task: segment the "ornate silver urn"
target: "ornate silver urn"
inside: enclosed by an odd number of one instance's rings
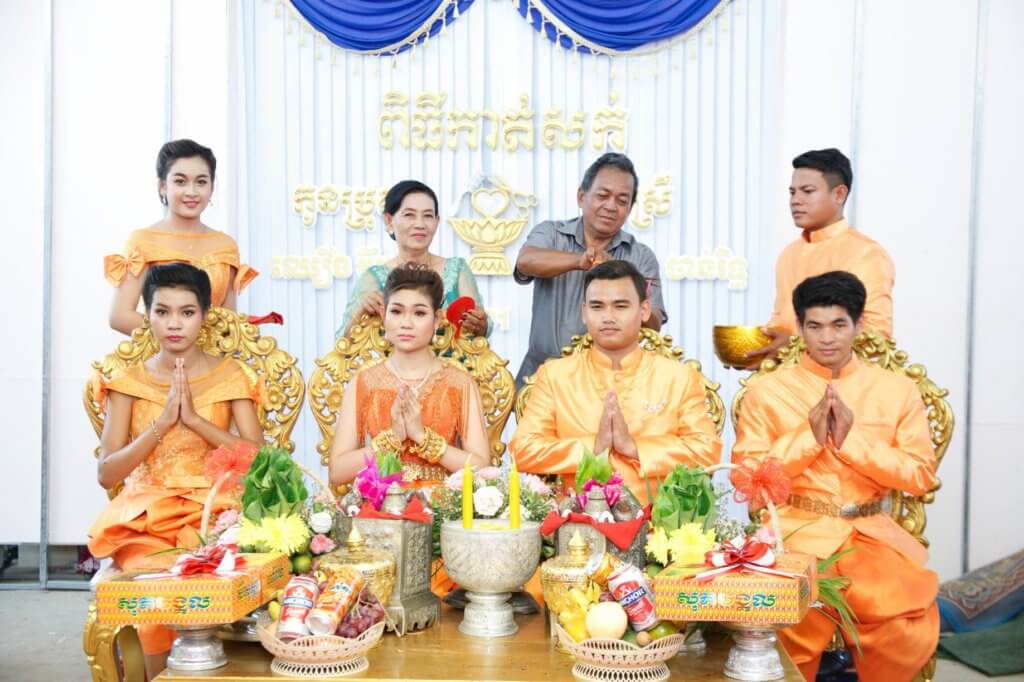
[[[634,538],[630,547],[626,551],[621,550],[596,529],[588,524],[566,523],[557,532],[556,555],[569,554],[569,544],[575,532],[579,532],[587,545],[589,556],[601,555],[606,551],[627,562],[642,569],[646,566],[646,533],[641,529]],[[604,513],[612,513],[602,488],[594,487],[589,493],[583,513],[595,518]]]
[[[357,528],[369,547],[389,551],[395,559],[396,565],[394,589],[386,608],[389,620],[395,624],[394,629],[400,633],[424,629],[438,621],[440,614],[440,599],[431,592],[431,572],[433,549],[431,524],[404,520],[388,519],[350,518],[339,514],[338,521],[338,536],[345,539],[353,526]],[[391,483],[380,511],[400,515],[406,508],[406,494],[397,483]]]

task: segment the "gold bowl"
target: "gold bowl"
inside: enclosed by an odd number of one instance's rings
[[[716,325],[713,330],[713,344],[717,356],[725,366],[740,369],[745,369],[757,358],[747,359],[745,354],[765,346],[772,342],[772,338],[763,332],[759,326],[723,325]]]

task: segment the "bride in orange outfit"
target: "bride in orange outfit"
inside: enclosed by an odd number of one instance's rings
[[[237,295],[258,273],[247,265],[241,264],[237,243],[228,235],[205,226],[201,221],[201,214],[211,202],[217,161],[211,150],[191,140],[183,139],[165,143],[159,152],[156,166],[160,199],[168,209],[166,217],[152,226],[132,232],[121,254],[107,256],[104,260],[104,274],[109,283],[116,288],[109,317],[110,327],[127,335],[142,324],[143,317],[138,308],[145,270],[153,263],[182,262],[189,263],[205,271],[210,279],[213,306],[235,309]]]
[[[478,388],[468,372],[443,363],[435,357],[430,345],[442,320],[443,285],[440,275],[426,267],[411,264],[394,268],[388,275],[384,292],[384,331],[395,352],[385,361],[358,372],[344,393],[330,455],[329,472],[331,485],[350,483],[365,465],[366,454],[397,450],[402,461],[404,486],[409,487],[442,486],[448,474],[463,468],[468,459],[475,469],[489,465],[489,445]],[[442,571],[436,571],[432,589],[441,597],[454,585]]]
[[[238,360],[207,355],[196,344],[211,301],[209,276],[189,264],[150,265],[141,292],[160,351],[153,358],[116,373],[108,382],[98,382],[97,401],[105,405],[106,414],[98,462],[98,481],[108,491],[124,480],[124,488],[108,505],[89,531],[89,551],[98,558],[112,557],[116,566],[125,569],[165,569],[178,557],[171,553],[156,554],[176,547],[196,547],[202,509],[212,483],[205,475],[207,453],[219,446],[233,447],[241,440],[259,446],[263,440],[256,407],[261,388],[254,374]],[[163,668],[173,641],[173,630],[162,626],[146,625],[137,627],[150,679]],[[237,493],[219,493],[213,504],[213,512],[238,506]],[[233,421],[239,435],[229,432]]]

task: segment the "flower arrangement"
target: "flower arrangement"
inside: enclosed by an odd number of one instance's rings
[[[225,545],[236,544],[245,551],[285,553],[290,557],[293,573],[305,573],[311,569],[313,556],[334,550],[336,544],[328,535],[334,527],[336,510],[333,498],[325,489],[311,498],[305,483],[300,465],[283,449],[265,446],[249,458],[250,464],[241,475],[241,460],[220,456],[223,461],[234,461],[231,477],[245,488],[241,497],[242,512],[230,508],[218,516],[211,535],[217,544]]]
[[[702,469],[678,466],[660,487],[652,512],[653,531],[648,537],[646,548],[649,556],[660,564],[675,563],[683,565],[705,564],[711,568],[702,572],[707,578],[740,568],[756,571],[773,566],[777,555],[784,551],[784,539],[780,534],[776,506],[787,503],[792,483],[777,459],[769,457],[762,460],[748,458],[738,464],[723,464]],[[836,613],[822,609],[822,613],[847,632],[859,651],[859,644],[854,624],[856,617],[842,593],[849,583],[845,577],[828,574],[835,563],[852,549],[847,549],[817,563],[818,576],[816,584],[820,602]],[[725,515],[726,491],[715,490],[710,475],[719,468],[729,468],[734,501],[749,504],[750,521],[745,523]],[[761,510],[766,510],[770,525],[764,524]]]
[[[509,519],[509,478],[511,471],[507,466],[499,467],[490,466],[475,470],[473,477],[473,506],[474,518],[485,519]],[[441,486],[436,487],[431,491],[430,502],[434,511],[434,555],[440,557],[440,527],[443,522],[462,518],[463,474],[461,470],[450,475]],[[555,494],[538,475],[519,473],[520,489],[520,514],[522,519],[542,522],[549,512],[555,509]]]
[[[371,455],[367,453],[364,457],[365,466],[356,476],[354,488],[363,499],[371,503],[376,511],[380,510],[390,484],[402,481],[401,462],[396,452],[384,452]]]

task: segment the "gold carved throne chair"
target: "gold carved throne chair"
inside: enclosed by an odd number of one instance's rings
[[[387,359],[392,351],[392,344],[385,338],[381,318],[363,315],[347,336],[339,338],[331,351],[317,360],[308,384],[309,404],[322,435],[316,449],[326,467],[345,387],[360,369],[371,367]],[[479,388],[492,462],[497,465],[505,449],[502,433],[511,412],[515,395],[514,379],[507,368],[508,361],[495,354],[484,336],[465,335],[455,338],[454,328],[445,320],[432,343],[432,349],[442,362],[464,369],[471,375]]]
[[[265,385],[264,402],[256,407],[265,438],[277,446],[292,452],[295,446],[290,437],[299,414],[305,391],[305,384],[295,358],[279,348],[274,338],[261,335],[257,327],[249,323],[246,315],[219,308],[212,308],[200,333],[197,345],[206,353],[219,356],[231,356],[241,361],[255,375],[263,378]],[[134,628],[127,626],[107,626],[96,622],[95,602],[91,602],[83,635],[83,647],[93,682],[115,682],[120,680],[144,680],[143,656]],[[159,347],[147,324],[134,331],[130,339],[120,342],[114,352],[93,363],[92,367],[108,380],[115,371],[144,361],[156,353]],[[102,433],[104,420],[104,406],[94,400],[94,377],[90,377],[84,388],[83,400],[86,411],[98,438]],[[119,485],[108,492],[112,499],[123,486]],[[100,454],[98,446],[93,454]]]
[[[662,335],[651,329],[641,328],[639,341],[642,349],[673,360],[681,361],[695,368],[700,375],[705,393],[705,399],[708,415],[714,424],[717,432],[721,436],[725,421],[725,411],[724,404],[718,392],[720,384],[711,380],[703,374],[700,362],[695,359],[683,360],[684,352],[682,348],[674,345],[671,335]],[[572,337],[570,344],[562,349],[561,356],[566,357],[584,353],[592,347],[593,339],[589,333],[584,335]],[[521,419],[536,377],[532,375],[526,378],[516,397],[515,410],[517,421]]]
[[[939,388],[928,376],[925,366],[916,363],[908,364],[909,357],[906,351],[897,349],[896,342],[872,330],[865,330],[855,338],[853,350],[862,361],[869,362],[889,371],[906,376],[915,382],[926,407],[931,439],[936,457],[936,468],[940,464],[950,444],[954,427],[953,412],[947,400],[948,390]],[[925,506],[932,503],[941,483],[937,483],[934,489],[921,496],[914,496],[901,491],[891,491],[891,517],[902,527],[926,547],[930,544],[924,534],[927,519]],[[776,358],[765,360],[755,372],[745,379],[741,379],[741,388],[735,397],[732,406],[733,424],[737,422],[750,378],[771,372],[780,367],[791,366],[798,362],[805,348],[802,338],[792,337],[789,345],[779,352]],[[930,682],[935,675],[935,656],[922,670],[916,679]],[[840,649],[846,647],[838,629],[829,649]]]

